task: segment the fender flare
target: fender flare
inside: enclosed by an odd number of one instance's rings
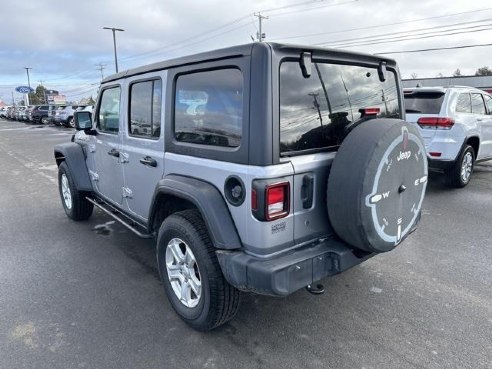
[[[149,216],[149,220],[148,224],[152,225],[156,216],[160,201],[162,197],[168,195],[183,199],[193,204],[200,212],[206,225],[213,244],[218,249],[238,249],[242,247],[241,242],[231,215],[221,193],[216,187],[209,183],[194,178],[177,175],[169,175],[159,181],[155,189]]]
[[[76,187],[78,191],[92,192],[93,190],[92,184],[88,172],[85,155],[82,146],[76,143],[71,142],[67,143],[59,144],[54,147],[54,155],[58,166],[61,161],[65,161],[70,171]]]

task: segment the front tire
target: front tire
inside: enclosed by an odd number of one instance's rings
[[[58,179],[60,196],[66,215],[73,220],[77,221],[86,220],[92,215],[93,209],[93,204],[86,199],[84,193],[77,190],[74,183],[71,173],[66,163],[62,162],[59,166]]]
[[[458,188],[462,188],[466,186],[470,181],[474,166],[475,159],[475,155],[474,150],[470,145],[466,145],[454,165],[450,170],[446,172],[447,179],[450,186]]]
[[[41,119],[41,123],[45,125],[49,123],[49,121],[47,117],[42,117]]]
[[[183,321],[195,329],[205,331],[218,327],[233,318],[239,309],[240,301],[240,291],[228,284],[223,275],[216,256],[215,251],[202,218],[197,210],[186,210],[174,214],[165,219],[159,230],[157,245],[157,258],[160,277],[167,296],[173,308]]]

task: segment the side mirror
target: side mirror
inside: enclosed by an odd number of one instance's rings
[[[92,128],[92,116],[91,112],[85,111],[79,111],[74,113],[74,120],[75,126],[77,130],[88,130]]]

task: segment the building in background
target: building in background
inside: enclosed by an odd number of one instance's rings
[[[492,76],[458,76],[454,77],[446,77],[426,78],[406,79],[402,80],[403,86],[404,88],[415,87],[430,87],[441,86],[445,87],[450,86],[468,86],[473,87],[492,93]]]

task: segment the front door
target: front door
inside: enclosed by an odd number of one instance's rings
[[[93,170],[90,174],[94,187],[99,195],[109,201],[122,206],[123,200],[123,171],[121,161],[122,158],[120,154],[121,144],[120,124],[121,92],[120,86],[113,86],[102,90],[95,116],[97,135],[93,139],[89,147],[89,151],[93,157]]]
[[[160,127],[163,121],[162,96],[162,85],[166,86],[165,75],[163,80],[159,75],[151,74],[129,82],[128,95],[128,119],[122,135],[122,145],[120,159],[123,163],[124,179],[124,191],[126,191],[126,205],[130,213],[144,222],[147,221],[156,184],[162,177],[164,170],[164,130]]]

